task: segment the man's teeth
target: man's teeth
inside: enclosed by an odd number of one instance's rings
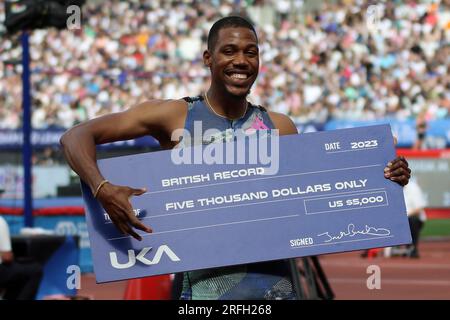
[[[247,75],[245,74],[232,74],[231,76],[232,78],[243,79],[247,79]]]

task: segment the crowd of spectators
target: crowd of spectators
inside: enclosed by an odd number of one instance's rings
[[[144,100],[154,98],[177,98],[202,94],[209,86],[209,71],[203,66],[202,53],[206,46],[207,33],[213,22],[219,18],[234,12],[249,16],[255,24],[259,36],[261,65],[260,74],[249,98],[252,102],[291,116],[294,121],[304,123],[312,121],[322,123],[332,119],[370,120],[388,117],[403,119],[416,117],[420,113],[428,120],[450,117],[450,1],[385,1],[371,7],[367,1],[352,1],[320,2],[320,7],[312,6],[311,1],[293,0],[201,1],[194,0],[174,1],[156,0],[124,1],[110,0],[106,1],[87,1],[83,9],[83,21],[80,29],[59,31],[54,29],[34,30],[30,38],[31,52],[33,114],[32,121],[33,128],[70,127],[77,123],[108,113],[120,111]],[[0,129],[21,127],[21,49],[18,35],[7,35],[0,29]],[[0,21],[5,13],[0,5]]]

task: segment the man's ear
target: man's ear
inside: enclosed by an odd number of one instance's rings
[[[211,55],[209,51],[207,50],[205,50],[203,54],[203,61],[205,66],[207,67],[211,67],[211,63],[212,63],[211,59]]]

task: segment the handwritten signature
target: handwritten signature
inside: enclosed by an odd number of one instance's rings
[[[337,235],[330,235],[329,232],[318,234],[318,236],[326,236],[329,238],[323,242],[329,242],[335,240],[339,240],[346,237],[353,237],[356,235],[365,235],[382,236],[386,236],[390,235],[390,230],[388,229],[371,227],[367,225],[364,226],[366,227],[362,230],[355,230],[355,226],[353,223],[349,224],[346,231],[342,231]]]

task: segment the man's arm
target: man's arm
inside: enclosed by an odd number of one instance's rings
[[[179,100],[153,100],[138,105],[123,112],[106,115],[83,123],[72,128],[63,135],[60,141],[65,157],[70,166],[90,188],[94,192],[104,179],[99,170],[96,161],[96,145],[111,142],[131,139],[147,135],[151,135],[157,139],[163,148],[168,148],[176,142],[170,141],[171,132],[175,129],[183,126],[187,110],[186,102]],[[125,234],[129,234],[140,240],[141,238],[131,227],[131,226],[150,233],[151,229],[142,224],[135,216],[128,198],[134,195],[140,195],[146,191],[142,189],[135,189],[123,186],[117,186],[107,183],[102,186],[97,197],[118,229]]]
[[[98,169],[96,162],[96,151],[95,146],[100,144],[131,139],[148,135],[152,135],[160,141],[162,145],[167,145],[167,131],[170,130],[170,124],[175,121],[172,117],[177,104],[175,101],[167,101],[155,100],[140,104],[123,112],[115,113],[107,115],[85,122],[74,127],[67,131],[62,137],[60,141],[67,161],[74,171],[79,175],[82,180],[90,186],[93,191],[103,179]]]
[[[411,175],[411,171],[409,167],[408,163],[404,157],[398,157],[388,163],[384,170],[384,174],[385,178],[389,179],[397,183],[402,186],[404,186],[408,184]],[[279,113],[273,112],[269,112],[270,117],[275,126],[279,131],[280,136],[282,135],[297,134],[298,132],[296,126],[288,116]]]

